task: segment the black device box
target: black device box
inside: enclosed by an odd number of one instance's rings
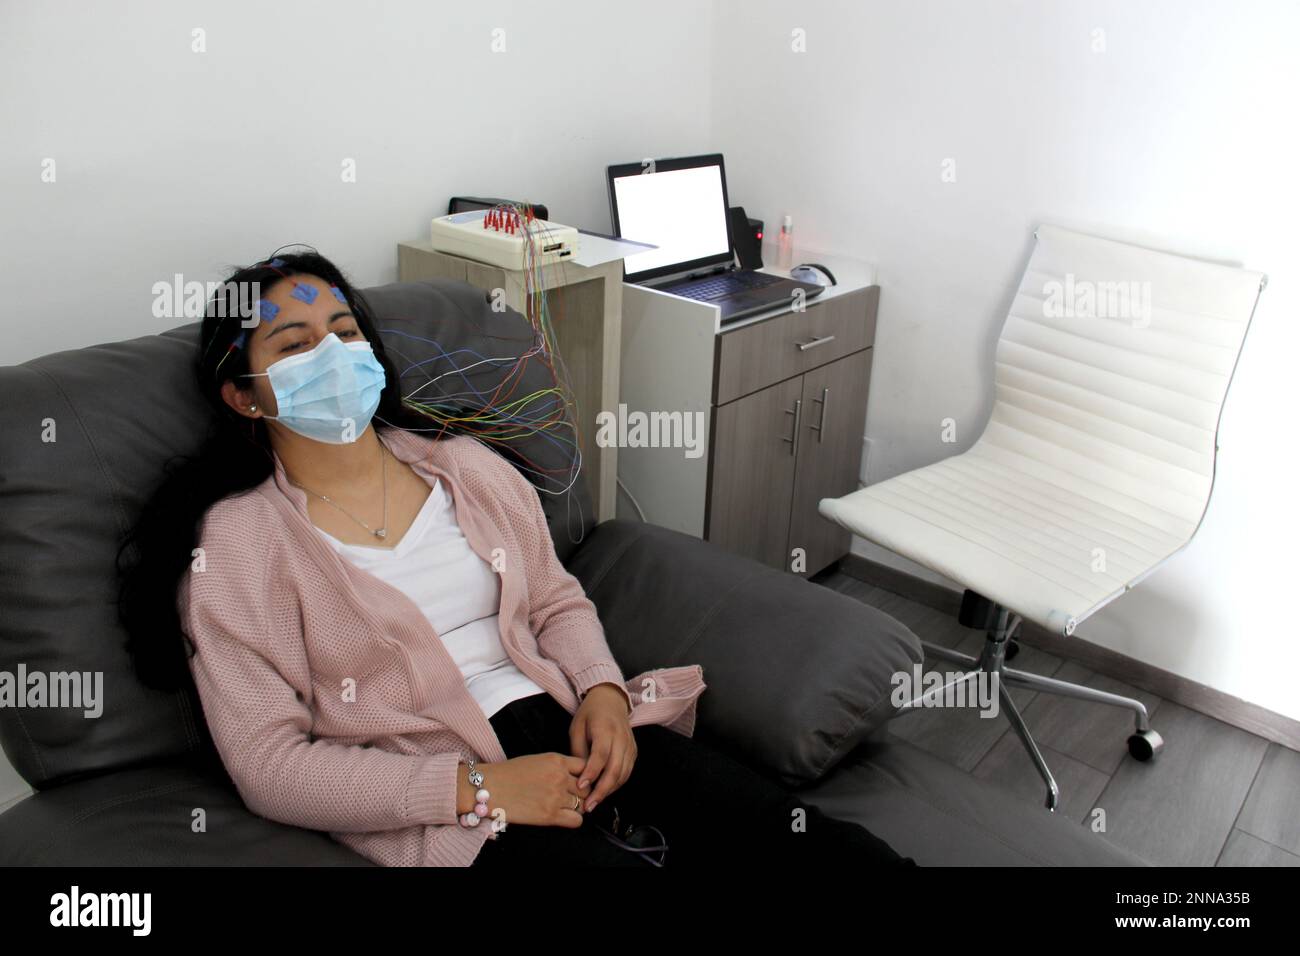
[[[481,209],[489,209],[499,204],[508,203],[519,205],[531,205],[535,216],[540,219],[549,220],[549,214],[547,206],[543,204],[504,199],[477,197],[454,196],[449,200],[448,215],[454,214],[458,212]]]
[[[748,218],[743,207],[735,206],[729,208],[733,246],[740,269],[758,269],[762,267],[761,245],[763,229],[763,221]]]

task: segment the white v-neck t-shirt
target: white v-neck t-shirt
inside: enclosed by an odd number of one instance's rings
[[[394,548],[361,546],[344,543],[318,528],[327,541],[346,559],[406,594],[424,613],[462,673],[469,691],[489,718],[513,700],[546,691],[520,671],[502,647],[499,628],[500,578],[490,565],[473,551],[456,521],[453,499],[438,479],[410,528]]]

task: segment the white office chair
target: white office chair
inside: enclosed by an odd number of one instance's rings
[[[1128,750],[1138,759],[1149,760],[1163,747],[1142,702],[1006,667],[1010,642],[1023,617],[1067,637],[1085,619],[1134,586],[1192,540],[1206,510],[1213,484],[1220,412],[1266,275],[1043,225],[1001,333],[994,363],[994,410],[979,440],[966,452],[819,504],[820,513],[853,532],[964,585],[961,623],[986,628],[987,639],[979,659],[925,643],[929,655],[975,668],[950,684],[995,674],[1000,703],[1047,785],[1047,807],[1056,809],[1059,789],[1009,694],[1008,684],[1128,708],[1137,715]],[[943,690],[914,698],[906,714]]]

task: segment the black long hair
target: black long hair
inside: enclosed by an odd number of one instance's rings
[[[316,252],[277,252],[264,261],[234,270],[207,303],[194,370],[199,390],[215,413],[198,457],[174,456],[164,464],[164,476],[136,522],[122,540],[115,560],[119,577],[118,615],[128,634],[126,647],[140,681],[159,690],[177,690],[191,683],[187,662],[193,651],[180,623],[177,588],[198,544],[199,523],[212,503],[258,485],[274,472],[274,461],[265,422],[237,414],[221,397],[224,381],[248,382],[248,348],[231,347],[245,330],[239,317],[251,314],[250,290],[259,289],[264,294],[293,275],[312,275],[339,289],[384,371],[386,380],[375,419],[395,427],[418,429],[434,439],[450,438],[454,431],[430,428],[432,421],[402,403],[399,378],[379,336],[368,305],[334,264]]]

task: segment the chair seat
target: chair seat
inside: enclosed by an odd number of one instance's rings
[[[1015,434],[993,422],[980,441],[967,452],[862,489],[838,499],[822,499],[818,510],[825,516],[857,534],[982,594],[1056,633],[1071,634],[1078,623],[1143,578],[1188,541],[1195,527],[1106,487],[1083,483],[1078,476],[1013,447]]]
[[[822,499],[819,512],[854,533],[931,569],[1056,633],[1071,635],[1078,623],[1129,589],[1190,541],[1205,514],[1213,482],[1219,418],[1246,331],[1266,275],[1044,225],[1036,231],[1037,241],[999,337],[993,369],[994,403],[987,425],[972,449],[837,499]]]

